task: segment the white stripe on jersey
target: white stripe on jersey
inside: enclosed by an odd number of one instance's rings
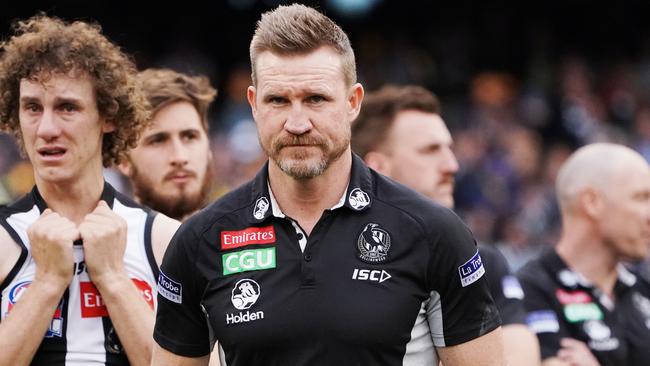
[[[444,346],[440,295],[436,291],[432,291],[429,298],[423,302],[420,309],[411,332],[411,337],[406,346],[406,350],[402,364],[404,366],[413,366],[438,365],[438,357],[434,345],[434,338],[439,343],[441,338]]]
[[[84,365],[105,364],[106,360],[105,334],[102,316],[107,314],[105,307],[89,278],[83,264],[83,246],[74,246],[75,274],[68,289],[69,294],[66,314],[61,314],[67,317],[66,340],[66,365]],[[113,201],[113,211],[126,220],[128,228],[124,262],[130,278],[134,281],[148,303],[154,305],[156,300],[156,279],[148,257],[145,245],[145,231],[148,213],[141,208],[126,206],[115,197]],[[2,291],[0,306],[0,315],[2,319],[6,318],[10,305],[10,293],[13,288],[21,289],[20,283],[33,281],[35,273],[35,263],[30,253],[20,269],[9,283]],[[29,240],[26,233],[29,226],[40,217],[40,212],[36,204],[28,211],[14,214],[6,218],[7,223],[14,229],[27,249],[30,249]],[[53,321],[51,329],[60,331],[62,321]],[[12,300],[19,299],[19,295]]]

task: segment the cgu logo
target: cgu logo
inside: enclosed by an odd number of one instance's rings
[[[356,280],[365,281],[371,281],[381,283],[391,278],[392,277],[389,273],[383,270],[355,269],[354,268],[352,279]]]
[[[224,254],[222,255],[223,275],[227,275],[237,273],[256,270],[260,270],[274,268],[276,267],[276,252],[274,247],[271,248],[248,250]]]

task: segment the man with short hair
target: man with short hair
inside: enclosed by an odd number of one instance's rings
[[[226,365],[436,365],[439,359],[446,365],[500,366],[504,365],[499,317],[483,277],[484,271],[472,235],[454,213],[433,203],[371,171],[350,149],[350,125],[359,112],[364,93],[356,78],[354,55],[347,36],[339,26],[313,8],[294,4],[263,14],[250,46],[253,84],[247,93],[257,125],[260,141],[270,160],[251,182],[235,190],[184,223],[166,253],[162,267],[153,359],[156,365],[206,365],[213,335],[223,348]]]
[[[153,311],[156,301],[155,287],[159,261],[179,223],[163,215],[156,215],[115,191],[103,178],[103,167],[119,162],[127,149],[135,144],[140,129],[148,117],[145,101],[135,83],[136,69],[127,56],[101,34],[99,26],[78,22],[68,23],[56,18],[37,16],[17,23],[15,35],[1,45],[0,70],[0,128],[15,135],[33,166],[36,184],[32,191],[16,202],[0,209],[0,345],[1,352],[0,365],[149,365],[151,356]]]
[[[529,326],[536,332],[540,341],[543,366],[599,366],[650,365],[650,359],[650,301],[647,284],[623,266],[621,261],[637,261],[648,257],[650,236],[650,167],[641,155],[625,146],[609,143],[594,143],[581,148],[572,154],[559,170],[556,181],[556,191],[562,217],[562,233],[558,243],[522,268],[518,274],[526,295],[525,302]]]
[[[211,189],[212,178],[210,166],[211,162],[208,134],[208,109],[217,93],[205,76],[190,76],[168,69],[149,69],[138,73],[138,84],[143,91],[151,106],[153,115],[150,124],[143,132],[136,147],[128,152],[127,158],[119,166],[120,171],[131,180],[136,201],[175,219],[182,221],[204,206]]]
[[[388,85],[375,92],[367,94],[359,116],[352,125],[352,149],[365,160],[369,167],[411,188],[447,208],[453,208],[454,176],[458,169],[458,163],[452,149],[452,137],[440,114],[440,107],[437,96],[420,86],[396,86]],[[490,290],[501,315],[505,348],[504,353],[509,365],[538,365],[540,361],[539,348],[535,335],[525,326],[525,312],[522,301],[523,292],[516,278],[511,273],[504,256],[495,248],[483,244],[480,248],[481,257],[486,268],[486,276]]]

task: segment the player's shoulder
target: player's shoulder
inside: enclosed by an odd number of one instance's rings
[[[382,175],[372,170],[372,174],[375,187],[375,197],[377,201],[386,206],[381,209],[391,208],[404,213],[427,226],[438,223],[437,227],[448,225],[459,224],[461,220],[454,211],[437,203],[425,196],[388,177]]]

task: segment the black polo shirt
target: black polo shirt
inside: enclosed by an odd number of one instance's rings
[[[490,292],[493,298],[500,315],[503,325],[518,324],[526,324],[526,314],[523,301],[524,297],[524,292],[517,278],[511,271],[506,259],[503,255],[497,248],[487,245],[479,245],[481,258],[486,269],[486,278]]]
[[[211,338],[220,341],[228,365],[409,365],[438,361],[434,348],[460,344],[478,337],[498,327],[500,321],[483,276],[484,271],[472,234],[454,213],[367,168],[358,157],[354,155],[351,176],[344,203],[341,207],[325,211],[308,238],[300,237],[301,230],[291,218],[274,216],[267,180],[268,164],[251,182],[228,194],[183,224],[172,241],[163,261],[154,338],[164,348],[175,354],[191,357],[203,356],[210,352]]]
[[[518,275],[526,296],[524,300],[527,312],[527,322],[531,329],[536,332],[540,341],[542,358],[556,357],[561,338],[568,337],[576,339],[585,343],[602,366],[650,365],[650,302],[647,286],[633,274],[620,265],[618,269],[618,277],[614,290],[615,303],[581,275],[569,269],[565,263],[554,250],[550,249],[539,258],[530,262],[519,271]]]

